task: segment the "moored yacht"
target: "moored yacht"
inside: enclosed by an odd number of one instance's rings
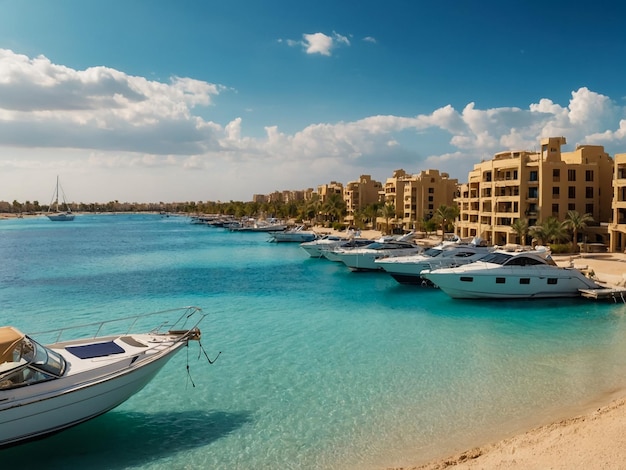
[[[382,267],[376,264],[375,260],[380,258],[406,255],[418,253],[424,250],[421,246],[417,245],[409,240],[412,235],[408,235],[397,239],[393,237],[384,237],[372,243],[360,248],[350,249],[336,249],[332,251],[332,256],[335,257],[353,271],[382,271]]]
[[[345,242],[349,241],[349,239],[338,235],[334,235],[330,234],[314,240],[301,243],[300,247],[309,254],[310,257],[315,258],[319,258],[323,256],[323,251],[340,245]]]
[[[41,333],[42,337],[54,337],[54,342],[44,345],[13,327],[0,327],[0,447],[11,445],[57,432],[91,419],[116,407],[145,386],[177,351],[181,350],[191,340],[200,340],[198,325],[205,315],[196,306],[135,316],[122,319],[80,326]],[[62,340],[62,335],[75,338],[78,332],[86,333],[83,339]],[[103,329],[111,329],[117,333],[99,336]],[[145,329],[140,333],[133,333],[135,327]]]
[[[580,289],[597,289],[602,287],[575,268],[558,267],[551,258],[548,250],[544,248],[531,251],[510,252],[502,250],[497,250],[472,263],[462,266],[421,271],[422,277],[433,283],[451,297],[461,299],[520,299],[562,297],[575,297],[580,295]]]
[[[398,282],[402,284],[421,284],[425,281],[420,274],[424,270],[429,270],[445,267],[459,266],[471,263],[480,259],[494,250],[494,247],[481,246],[477,244],[470,244],[453,243],[440,245],[427,249],[422,253],[406,256],[388,257],[375,260],[375,263],[386,271]]]
[[[290,229],[284,230],[286,231],[274,232],[272,233],[269,241],[274,242],[295,242],[300,243],[312,241],[318,238],[318,235],[315,231],[305,230],[304,226],[299,225]]]
[[[336,245],[321,248],[321,255],[322,257],[334,262],[341,262],[341,253],[348,251],[357,249],[365,247],[371,244],[377,242],[372,239],[358,238],[354,238],[342,242]]]

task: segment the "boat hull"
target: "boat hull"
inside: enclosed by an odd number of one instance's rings
[[[339,259],[349,268],[353,271],[383,271],[383,266],[379,263],[374,262],[378,259],[381,259],[385,257],[396,256],[403,256],[417,253],[421,248],[417,247],[415,248],[392,250],[383,250],[371,252],[354,250],[356,252],[345,252],[339,254]]]
[[[47,216],[51,221],[70,221],[74,220],[75,216],[72,214],[67,214],[61,213],[63,214],[51,214]]]
[[[128,363],[121,369],[118,364],[110,366],[107,371],[97,370],[97,375],[87,372],[52,381],[7,391],[0,394],[0,447],[9,446],[48,435],[92,419],[116,407],[141,390],[186,342],[181,342],[145,361],[128,358]],[[24,394],[23,398],[17,398],[20,394]]]
[[[504,273],[492,274],[469,273],[457,274],[439,274],[435,271],[431,273],[424,273],[425,277],[452,298],[459,299],[524,299],[545,298],[580,297],[580,289],[594,288],[594,285],[575,275],[560,274],[556,275],[545,273],[535,275],[527,273],[519,274]]]
[[[317,238],[316,234],[312,232],[288,233],[290,232],[277,232],[272,235],[272,242],[286,242],[301,243],[313,241]]]

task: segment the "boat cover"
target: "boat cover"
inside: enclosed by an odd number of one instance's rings
[[[25,336],[25,335],[13,327],[7,326],[5,327],[0,327],[0,364],[14,361],[13,352],[16,347]]]

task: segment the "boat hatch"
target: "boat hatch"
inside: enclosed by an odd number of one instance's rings
[[[81,359],[88,359],[107,356],[114,354],[120,354],[126,351],[120,346],[112,341],[107,342],[102,342],[77,346],[69,346],[65,348],[68,352]]]

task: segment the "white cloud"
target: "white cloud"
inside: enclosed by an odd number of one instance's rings
[[[299,41],[289,39],[285,40],[286,44],[291,47],[302,46],[307,54],[318,54],[326,56],[331,56],[334,49],[340,45],[351,46],[350,39],[346,36],[333,31],[332,35],[327,35],[321,32],[306,34],[306,33],[302,35],[303,40]],[[279,42],[283,42],[282,38]]]
[[[435,168],[463,181],[475,163],[505,149],[536,149],[542,136],[565,136],[570,144],[585,143],[604,145],[610,154],[626,152],[626,111],[608,97],[583,87],[572,92],[570,101],[562,106],[545,97],[525,107],[478,108],[472,101],[459,111],[450,104],[416,116],[375,115],[352,121],[313,123],[289,135],[276,126],[266,126],[264,137],[246,137],[241,116],[222,124],[198,117],[197,109],[216,105],[213,100],[228,89],[223,86],[183,77],[172,77],[166,84],[105,67],[76,70],[54,63],[42,56],[33,59],[0,48],[0,200],[45,200],[49,188],[44,185],[45,195],[32,194],[61,172],[74,174],[80,200],[166,200],[249,199],[253,193],[266,193],[275,190],[314,187],[332,180],[348,182],[365,173],[382,180],[399,167],[411,172]],[[349,44],[348,37],[323,35],[310,38],[309,46],[329,55],[334,44]],[[118,178],[126,183],[118,185],[103,184]]]
[[[308,54],[313,54],[318,53],[322,55],[330,56],[333,45],[333,38],[322,33],[318,33],[308,34],[303,34],[304,42],[305,49]]]

